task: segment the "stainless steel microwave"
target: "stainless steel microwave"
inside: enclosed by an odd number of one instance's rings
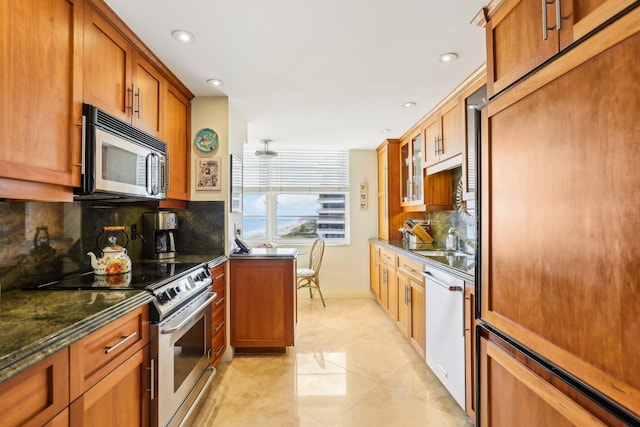
[[[165,199],[168,186],[168,163],[165,143],[92,105],[83,104],[82,187],[76,190],[74,199],[83,200],[131,199],[143,199],[160,200]]]

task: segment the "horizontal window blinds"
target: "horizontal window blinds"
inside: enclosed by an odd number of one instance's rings
[[[243,188],[247,192],[347,192],[349,184],[349,151],[310,151],[278,150],[278,157],[268,159],[258,158],[253,151],[248,150],[244,151],[243,167]]]

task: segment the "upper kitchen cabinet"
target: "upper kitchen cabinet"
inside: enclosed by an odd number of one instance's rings
[[[542,1],[506,0],[487,10],[488,18],[486,23],[487,51],[488,95],[492,97],[541,64],[574,42],[582,38],[590,32],[634,3],[634,0],[560,0]]]
[[[121,119],[157,137],[162,139],[162,114],[165,81],[161,74],[152,64],[139,54],[133,46],[111,23],[107,21],[93,7],[86,7],[84,27],[84,77],[83,97],[85,102],[95,105]]]
[[[402,226],[405,220],[410,217],[421,217],[420,209],[424,211],[424,204],[409,207],[410,209],[401,207],[401,198],[400,185],[401,173],[400,149],[401,141],[394,139],[387,139],[377,148],[378,168],[378,238],[384,240],[400,240],[402,236],[399,230]]]
[[[440,109],[427,118],[425,125],[425,158],[426,160],[424,165],[427,169],[427,174],[432,174],[458,166],[462,163],[462,154],[464,146],[464,131],[463,112],[461,104],[460,97],[456,96],[447,103]]]
[[[72,187],[80,184],[81,131],[82,101],[82,53],[81,49],[83,2],[72,0],[50,0],[34,2],[12,0],[1,2],[0,7],[0,49],[3,53],[3,59],[0,63],[0,89],[3,94],[3,101],[0,105],[0,197],[57,201],[72,201]]]
[[[422,158],[423,136],[421,131],[400,143],[400,182],[401,206],[406,207],[420,205],[424,203],[423,198],[423,173]]]
[[[169,180],[169,187],[167,193],[167,197],[171,199],[184,200],[189,200],[190,189],[189,172],[190,152],[189,148],[190,110],[190,100],[174,88],[170,86],[166,93],[164,131],[164,139],[167,145],[169,160],[170,173]]]

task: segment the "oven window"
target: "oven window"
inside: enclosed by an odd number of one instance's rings
[[[173,347],[174,361],[174,392],[178,390],[182,383],[195,368],[199,361],[205,354],[205,321],[206,317],[202,316],[199,321],[195,324],[182,336],[177,340]]]

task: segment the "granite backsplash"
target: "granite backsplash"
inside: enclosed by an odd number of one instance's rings
[[[142,212],[155,212],[155,208],[125,206],[100,206],[87,202],[62,203],[16,202],[0,202],[0,286],[5,290],[56,279],[60,275],[90,268],[88,251],[98,251],[97,240],[103,230],[103,226],[114,225],[123,225],[130,238],[126,248],[130,257],[133,261],[142,259]],[[176,235],[177,253],[184,255],[224,255],[225,231],[224,220],[225,206],[223,201],[208,202],[189,202],[186,209],[170,209],[177,214],[179,226]],[[118,244],[123,245],[127,240],[121,235]],[[132,226],[136,226],[136,237],[132,238]]]

